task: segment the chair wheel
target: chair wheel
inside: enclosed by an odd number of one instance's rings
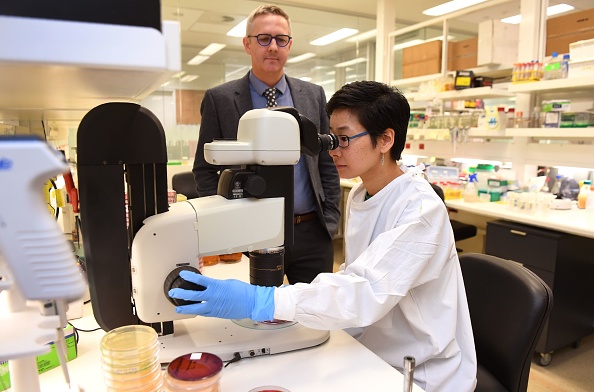
[[[537,362],[540,366],[548,366],[552,361],[552,354],[550,353],[541,353],[538,355]]]

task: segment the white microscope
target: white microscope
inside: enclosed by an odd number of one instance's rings
[[[197,259],[201,256],[240,252],[256,253],[293,243],[293,168],[302,153],[314,154],[337,147],[334,135],[319,135],[314,125],[293,108],[258,109],[247,112],[240,121],[236,140],[220,140],[205,145],[205,158],[212,164],[222,166],[218,195],[167,205],[165,136],[160,123],[149,111],[135,104],[115,103],[99,106],[86,115],[78,130],[78,171],[83,241],[94,314],[99,324],[106,330],[129,324],[148,323],[160,333],[160,359],[163,364],[194,350],[213,352],[224,360],[283,352],[319,345],[328,339],[328,331],[311,330],[296,323],[281,325],[266,325],[177,314],[166,293],[176,279],[180,269],[198,270]],[[250,283],[264,285],[281,285],[283,275],[282,260],[271,268],[261,268],[250,263]],[[263,259],[277,261],[275,255],[260,254]]]
[[[66,363],[64,329],[67,323],[66,315],[67,303],[82,297],[86,289],[83,277],[76,264],[73,253],[57,223],[48,213],[41,191],[46,179],[70,171],[63,156],[37,137],[0,137],[0,248],[0,296],[3,301],[0,311],[0,361],[8,360],[12,389],[16,391],[40,392],[36,356],[48,352],[50,348],[47,343],[54,342],[67,383],[70,384]]]

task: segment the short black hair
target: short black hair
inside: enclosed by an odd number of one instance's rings
[[[359,122],[369,133],[374,147],[376,146],[378,137],[382,135],[386,129],[391,128],[395,130],[395,141],[390,153],[391,158],[396,161],[400,160],[405,145],[408,125],[410,116],[410,105],[400,90],[383,83],[372,81],[357,81],[345,85],[333,95],[326,105],[326,110],[329,117],[336,109],[346,109],[356,116]]]

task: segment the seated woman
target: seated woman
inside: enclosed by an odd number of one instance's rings
[[[249,318],[257,321],[274,320],[293,320],[313,329],[345,329],[363,344],[394,367],[402,369],[404,356],[416,357],[415,383],[427,391],[473,391],[476,384],[476,356],[466,296],[453,235],[445,205],[426,180],[409,172],[399,163],[405,143],[410,110],[408,102],[400,92],[379,82],[364,81],[347,84],[335,93],[327,105],[331,132],[337,135],[340,147],[330,152],[341,178],[361,177],[362,182],[351,190],[347,203],[345,238],[346,246],[345,262],[337,273],[321,273],[309,284],[301,283],[279,287],[260,287],[234,280],[217,280],[187,271],[181,273],[182,278],[207,288],[203,291],[173,289],[169,295],[175,298],[205,302],[177,307],[177,312],[234,319]]]

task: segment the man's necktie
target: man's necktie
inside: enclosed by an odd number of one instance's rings
[[[274,107],[278,106],[276,99],[276,88],[268,88],[264,91],[263,95],[266,99],[267,101],[267,107]]]

